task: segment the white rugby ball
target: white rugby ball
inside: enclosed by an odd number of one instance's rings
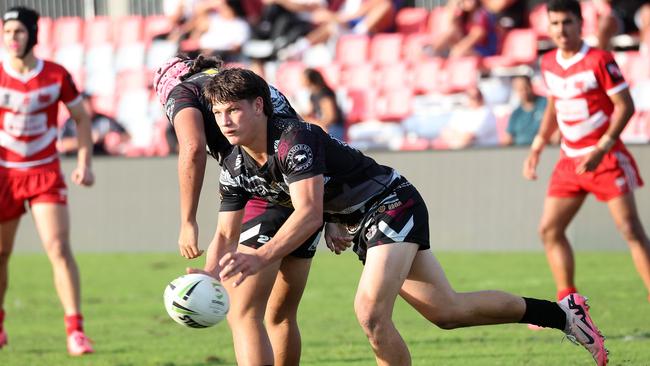
[[[164,293],[164,305],[169,316],[178,323],[187,327],[194,328],[206,328],[215,325],[224,319],[229,309],[229,298],[227,293],[219,281],[205,274],[188,274],[179,277],[170,282],[166,287]]]

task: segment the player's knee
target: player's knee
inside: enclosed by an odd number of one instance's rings
[[[296,311],[282,307],[267,307],[266,311],[265,320],[266,324],[273,326],[281,326],[290,324],[296,321],[297,316]]]
[[[557,242],[557,240],[561,238],[564,233],[563,230],[555,225],[545,223],[541,223],[537,230],[539,238],[546,244]]]
[[[390,322],[390,312],[385,314],[375,305],[370,302],[362,300],[355,300],[355,314],[360,325],[369,338],[373,338],[377,334],[378,334],[385,325]]]
[[[56,260],[68,259],[72,258],[72,253],[71,248],[67,240],[59,238],[54,238],[44,242],[44,247],[48,255],[51,259]]]

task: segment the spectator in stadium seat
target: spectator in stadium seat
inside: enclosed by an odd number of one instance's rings
[[[547,5],[549,21],[549,33],[558,48],[543,55],[540,65],[549,93],[547,108],[538,133],[523,164],[523,177],[532,181],[537,178],[536,169],[542,152],[552,133],[559,129],[562,136],[561,152],[550,179],[539,228],[539,234],[544,246],[559,298],[578,291],[575,280],[575,266],[573,250],[565,232],[590,193],[600,201],[606,203],[616,226],[629,246],[636,269],[644,284],[650,302],[650,242],[639,216],[634,191],[643,185],[635,160],[620,139],[620,135],[634,113],[635,109],[628,85],[611,53],[587,46],[580,36],[583,22],[580,4],[577,0],[551,0]]]
[[[596,32],[597,47],[604,49],[611,49],[611,40],[614,36],[622,34],[632,34],[639,33],[641,40],[650,40],[650,1],[646,0],[594,0],[598,17],[598,23]]]
[[[511,84],[513,92],[516,94],[519,104],[513,111],[509,119],[506,131],[506,138],[504,142],[505,145],[530,145],[537,133],[546,107],[546,98],[536,95],[533,91],[532,84],[529,76],[526,75],[514,76]]]
[[[315,45],[327,42],[332,39],[337,39],[339,35],[348,33],[359,34],[370,34],[389,31],[393,29],[395,15],[402,1],[380,0],[346,0],[341,5],[339,9],[323,8],[314,13],[314,21],[319,25],[312,31],[277,53],[281,60],[300,58],[305,51]]]
[[[182,55],[168,60],[155,72],[153,85],[169,121],[174,127],[178,142],[178,181],[180,193],[180,229],[178,244],[181,255],[188,259],[198,258],[203,253],[198,244],[198,227],[196,215],[207,162],[206,155],[212,155],[220,165],[225,156],[232,147],[220,131],[215,122],[211,104],[202,94],[202,87],[221,69],[221,62],[214,58],[199,57],[193,60]],[[297,321],[297,312],[320,235],[320,230],[306,240],[303,245],[279,260],[272,276],[259,279],[267,292],[251,287],[236,289],[227,289],[231,300],[228,321],[232,331],[237,363],[241,365],[299,365],[301,352],[301,338]],[[254,198],[246,207],[246,215],[241,231],[235,234],[241,239],[236,249],[243,252],[255,251],[276,235],[277,230],[291,214],[291,209]],[[288,118],[297,115],[285,97],[277,89],[271,88],[274,115]],[[208,252],[205,269],[211,272],[217,260]],[[213,242],[221,238],[215,236]]]
[[[70,244],[70,228],[66,186],[56,149],[58,102],[63,103],[77,123],[78,143],[77,163],[71,175],[71,180],[79,186],[91,186],[95,182],[91,166],[92,152],[90,117],[81,103],[81,98],[69,73],[61,65],[36,58],[33,49],[37,42],[39,13],[26,7],[12,7],[3,15],[3,33],[4,59],[0,67],[0,179],[0,348],[8,346],[7,334],[3,327],[4,312],[3,305],[8,282],[8,265],[20,219],[29,205],[39,235],[52,266],[54,283],[63,308],[69,354],[76,356],[94,352],[91,343],[84,333],[81,309],[79,272]],[[32,338],[30,344],[39,347]]]
[[[369,341],[378,365],[411,365],[410,351],[393,322],[394,303],[399,295],[428,321],[444,329],[504,323],[533,323],[563,331],[584,346],[602,366],[608,362],[604,339],[589,316],[584,297],[572,294],[557,302],[521,297],[499,291],[456,292],[449,283],[440,264],[430,249],[429,219],[426,204],[415,187],[393,168],[379,164],[359,151],[331,137],[317,126],[302,122],[297,118],[276,118],[272,112],[268,84],[251,70],[233,68],[223,70],[205,85],[204,94],[211,102],[217,124],[234,148],[223,160],[219,186],[221,201],[215,240],[207,251],[218,263],[213,266],[212,275],[221,278],[226,288],[245,288],[265,277],[277,266],[277,262],[327,221],[325,241],[330,250],[337,254],[351,246],[364,265],[354,301],[354,310],[358,321]],[[275,236],[257,251],[234,252],[246,204],[251,198],[260,195],[267,200],[291,207],[294,211]],[[271,364],[269,359],[256,364]]]
[[[502,30],[506,31],[515,28],[524,28],[528,27],[528,17],[529,13],[527,0],[481,0],[482,4],[487,11],[495,16],[497,26]]]
[[[441,34],[437,34],[430,44],[431,50],[434,55],[454,57],[473,56],[489,56],[497,54],[498,40],[495,22],[493,18],[481,4],[479,0],[451,0],[446,4],[444,23],[439,25],[442,29]]]
[[[92,96],[86,93],[82,93],[84,107],[91,118],[91,133],[93,145],[93,155],[119,155],[123,153],[130,139],[130,136],[124,127],[112,117],[96,112],[93,109],[90,101]],[[76,124],[74,118],[68,118],[63,124],[59,133],[59,140],[57,144],[57,148],[62,154],[71,155],[77,152],[79,146],[78,141]]]
[[[481,91],[477,88],[472,88],[466,92],[467,101],[466,105],[453,111],[449,120],[442,128],[438,136],[433,142],[433,147],[438,149],[442,148],[459,149],[474,146],[494,146],[498,144],[498,134],[496,124],[496,118],[491,108],[485,104]]]
[[[201,33],[198,42],[202,53],[217,56],[225,62],[236,62],[241,61],[241,49],[245,42],[250,38],[251,32],[250,27],[245,17],[246,16],[240,0],[217,0],[212,10],[206,17],[200,29],[196,30]]]
[[[264,7],[259,21],[253,28],[253,39],[248,43],[244,49],[244,53],[251,58],[258,60],[266,60],[273,59],[277,56],[277,52],[283,48],[309,33],[314,29],[315,23],[313,17],[315,12],[328,6],[326,0],[263,0]]]
[[[321,73],[317,70],[310,68],[305,68],[303,75],[303,82],[310,94],[310,107],[306,114],[302,115],[307,122],[315,124],[322,128],[332,136],[340,140],[344,140],[344,116],[342,111],[337,102],[336,95],[334,91],[328,86]]]

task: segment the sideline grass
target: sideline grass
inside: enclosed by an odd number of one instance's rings
[[[162,292],[167,282],[182,273],[188,262],[173,254],[78,254],[84,288],[83,299],[87,333],[95,342],[96,354],[80,358],[71,358],[66,355],[61,309],[52,286],[50,268],[44,255],[17,254],[11,259],[10,286],[5,305],[10,346],[0,351],[0,366],[47,365],[178,366],[235,365],[230,332],[225,322],[209,329],[186,329],[169,320],[162,305]],[[395,308],[396,323],[411,349],[414,365],[590,365],[594,363],[586,351],[563,340],[560,331],[547,330],[534,332],[521,325],[506,325],[443,331],[429,324],[400,299]],[[303,345],[302,365],[374,365],[374,358],[366,340],[355,320],[352,303],[361,266],[352,254],[344,254],[340,258],[322,250],[315,258],[308,286],[302,302],[300,316]],[[650,365],[650,305],[627,252],[577,253],[579,281],[592,306],[592,315],[606,336],[611,355],[611,365]],[[554,291],[543,253],[440,253],[438,256],[456,290],[500,289],[534,297],[553,297]],[[202,258],[193,265],[202,266]]]

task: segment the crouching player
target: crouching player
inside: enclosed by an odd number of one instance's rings
[[[210,261],[205,268],[231,288],[246,287],[251,278],[257,278],[298,246],[327,221],[326,241],[332,250],[341,251],[351,241],[364,266],[354,302],[357,318],[369,340],[379,365],[409,365],[411,361],[408,348],[392,321],[393,304],[399,295],[428,320],[444,329],[503,323],[527,323],[560,330],[587,349],[600,366],[608,363],[604,339],[590,317],[584,296],[571,294],[557,302],[520,297],[499,291],[460,293],[453,290],[437,260],[430,250],[427,207],[418,191],[392,168],[380,165],[360,152],[331,137],[318,127],[293,118],[273,117],[268,87],[262,78],[250,71],[242,69],[227,69],[214,76],[204,87],[204,94],[211,102],[215,119],[226,139],[235,146],[224,160],[220,180],[221,204],[215,239],[208,250]],[[254,196],[259,196],[275,204],[293,207],[294,211],[269,242],[255,251],[235,252],[246,202]]]

